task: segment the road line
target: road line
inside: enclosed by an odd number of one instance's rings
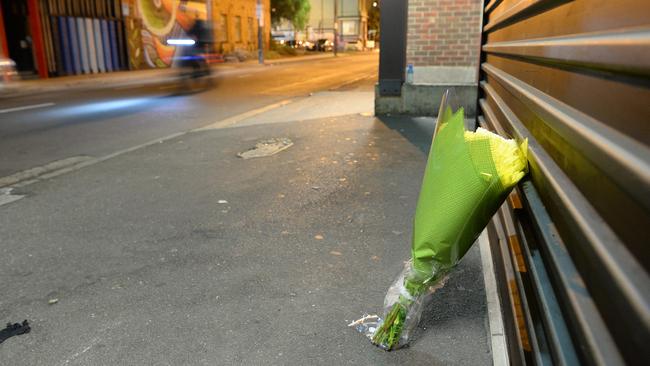
[[[0,195],[0,206],[2,206],[16,201],[21,199],[25,197],[24,195],[14,195],[8,194],[10,195]]]
[[[304,80],[267,89],[262,91],[263,94],[271,94],[289,89],[290,90],[295,90],[299,87],[305,86],[311,83],[318,83],[332,79],[332,75],[323,75],[325,76],[310,78]]]
[[[0,177],[0,188],[2,187],[11,186],[18,183],[37,178],[50,172],[73,166],[85,161],[92,160],[93,158],[89,156],[76,156],[67,158],[48,163],[42,166],[32,168],[4,177]]]
[[[92,159],[64,168],[41,175],[36,179],[24,182],[14,185],[14,187],[21,187],[43,180],[52,178],[84,168],[113,158],[118,156],[144,148],[155,144],[159,144],[186,134],[191,131],[185,131],[177,133],[161,138],[157,139],[112,153],[99,158]]]
[[[307,80],[300,81],[293,83],[267,89],[262,91],[263,94],[271,94],[288,89],[294,90],[300,87],[307,85],[311,83],[325,81],[332,79],[332,75],[324,75],[326,76],[311,78]],[[374,77],[377,73],[377,71],[373,71],[358,77],[354,78],[350,80],[347,80],[340,84],[335,85],[330,87],[325,87],[321,89],[325,90],[334,90],[342,88],[346,86],[360,81],[370,77]]]
[[[64,159],[50,163],[40,167],[33,168],[5,177],[0,177],[0,187],[5,187],[20,188],[41,181],[52,178],[84,168],[119,156],[128,153],[173,139],[187,134],[193,132],[207,131],[231,126],[246,119],[273,109],[281,107],[292,102],[292,100],[283,100],[283,101],[245,112],[225,119],[203,127],[176,133],[125,149],[120,150],[98,158],[94,158],[89,156],[80,156]],[[21,196],[12,200],[12,202],[23,197]],[[10,202],[2,202],[5,204]]]
[[[194,130],[195,131],[202,131],[218,129],[227,127],[235,124],[239,122],[252,117],[271,110],[290,104],[293,101],[289,99],[290,100],[284,100],[280,102],[269,105],[240,114],[214,123]]]
[[[484,230],[478,238],[485,288],[488,316],[489,332],[492,357],[494,366],[505,366],[510,364],[508,356],[500,301],[497,288],[495,275],[487,230]]]
[[[376,76],[378,72],[374,71],[372,72],[353,79],[346,81],[343,83],[329,89],[331,91],[335,91],[339,89],[341,89],[359,82]]]
[[[78,358],[83,355],[94,347],[102,341],[101,335],[110,331],[112,331],[124,322],[120,320],[112,324],[105,325],[101,327],[97,333],[101,334],[93,338],[87,344],[80,346],[79,350],[65,360],[57,364],[60,366],[66,365],[74,361]]]
[[[54,103],[48,102],[50,103],[46,103],[31,105],[24,106],[5,109],[0,110],[0,114],[8,113],[27,110],[42,108],[43,108],[55,105],[55,103]]]

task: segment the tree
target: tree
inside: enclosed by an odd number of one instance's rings
[[[368,21],[367,26],[369,31],[373,31],[374,35],[374,40],[379,42],[380,24],[380,13],[379,2],[376,0],[368,0],[369,4],[368,9]]]
[[[295,30],[303,30],[308,22],[311,6],[309,0],[271,0],[271,7],[272,9],[271,13],[272,21],[277,24],[283,19],[285,19],[292,23]]]

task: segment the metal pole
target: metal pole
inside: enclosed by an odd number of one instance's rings
[[[259,64],[264,64],[264,40],[263,36],[264,28],[264,14],[263,9],[262,0],[257,0],[257,5],[258,27],[258,60]]]
[[[213,11],[212,4],[212,0],[206,0],[206,22],[211,25],[212,25],[213,18],[212,11]]]
[[[402,84],[404,83],[404,78],[406,59],[407,26],[408,12],[408,2],[403,0],[382,0],[380,9],[381,13],[380,23],[381,35],[381,41],[379,67],[379,91],[381,96],[400,96]]]
[[[338,0],[334,0],[334,51],[334,56],[337,56],[338,48]]]

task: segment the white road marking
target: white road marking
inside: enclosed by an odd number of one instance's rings
[[[266,89],[261,92],[264,94],[270,94],[286,90],[290,90],[294,91],[298,88],[307,85],[311,83],[315,83],[327,81],[332,79],[332,75],[324,75],[324,76],[309,78],[296,82]]]
[[[239,78],[245,78],[253,75],[252,73],[248,73],[246,74],[244,74],[237,77]]]
[[[204,131],[228,127],[246,119],[270,110],[289,104],[293,100],[285,100],[280,102],[269,105],[233,116],[214,123],[207,126],[176,133],[112,153],[99,158],[95,158],[88,156],[80,156],[64,159],[39,167],[33,168],[5,177],[0,177],[0,187],[9,187],[16,188],[23,187],[44,180],[81,169],[82,168],[102,162],[115,157],[182,136],[192,132]],[[12,202],[23,197],[22,196],[12,200]]]
[[[43,108],[55,105],[55,103],[50,102],[46,103],[38,104],[11,108],[5,109],[0,110],[0,114],[2,114],[20,111],[42,108]]]
[[[21,199],[25,197],[24,195],[15,195],[8,194],[4,195],[0,195],[0,206],[14,202]]]
[[[77,156],[55,161],[42,166],[32,168],[4,177],[0,177],[0,187],[10,186],[20,182],[33,179],[51,172],[55,171],[75,165],[85,161],[92,160],[93,158],[89,156]]]
[[[334,90],[341,89],[350,85],[352,85],[361,81],[375,77],[377,74],[376,70],[372,72],[356,78],[354,78],[334,87],[333,87],[328,90]]]
[[[65,360],[57,364],[60,366],[66,365],[74,361],[83,355],[94,347],[102,341],[102,338],[99,336],[94,337],[84,346]],[[99,329],[98,333],[106,333],[118,327],[122,324],[122,321],[117,321],[114,323],[103,326]],[[81,364],[86,364],[85,362]]]
[[[262,91],[263,94],[271,94],[289,89],[291,90],[295,90],[300,87],[302,87],[311,83],[331,80],[333,76],[329,75],[325,75],[325,76],[309,78],[308,79],[267,89]],[[375,77],[377,74],[376,70],[358,77],[344,81],[345,82],[326,88],[329,90],[336,90],[363,80],[368,78]]]
[[[82,350],[78,351],[69,358],[64,361],[61,365],[66,365],[73,361],[88,351],[100,342],[100,339],[96,337],[91,340],[89,345],[82,349]]]
[[[214,123],[197,129],[194,131],[202,131],[209,130],[218,129],[230,126],[249,118],[271,110],[290,104],[293,100],[283,100],[283,101],[269,105],[240,114]]]

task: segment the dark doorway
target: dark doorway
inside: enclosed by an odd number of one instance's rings
[[[1,4],[7,39],[7,43],[9,51],[9,57],[15,61],[17,70],[21,73],[26,74],[32,74],[36,72],[34,62],[32,38],[29,27],[27,1],[5,0],[1,0]]]

